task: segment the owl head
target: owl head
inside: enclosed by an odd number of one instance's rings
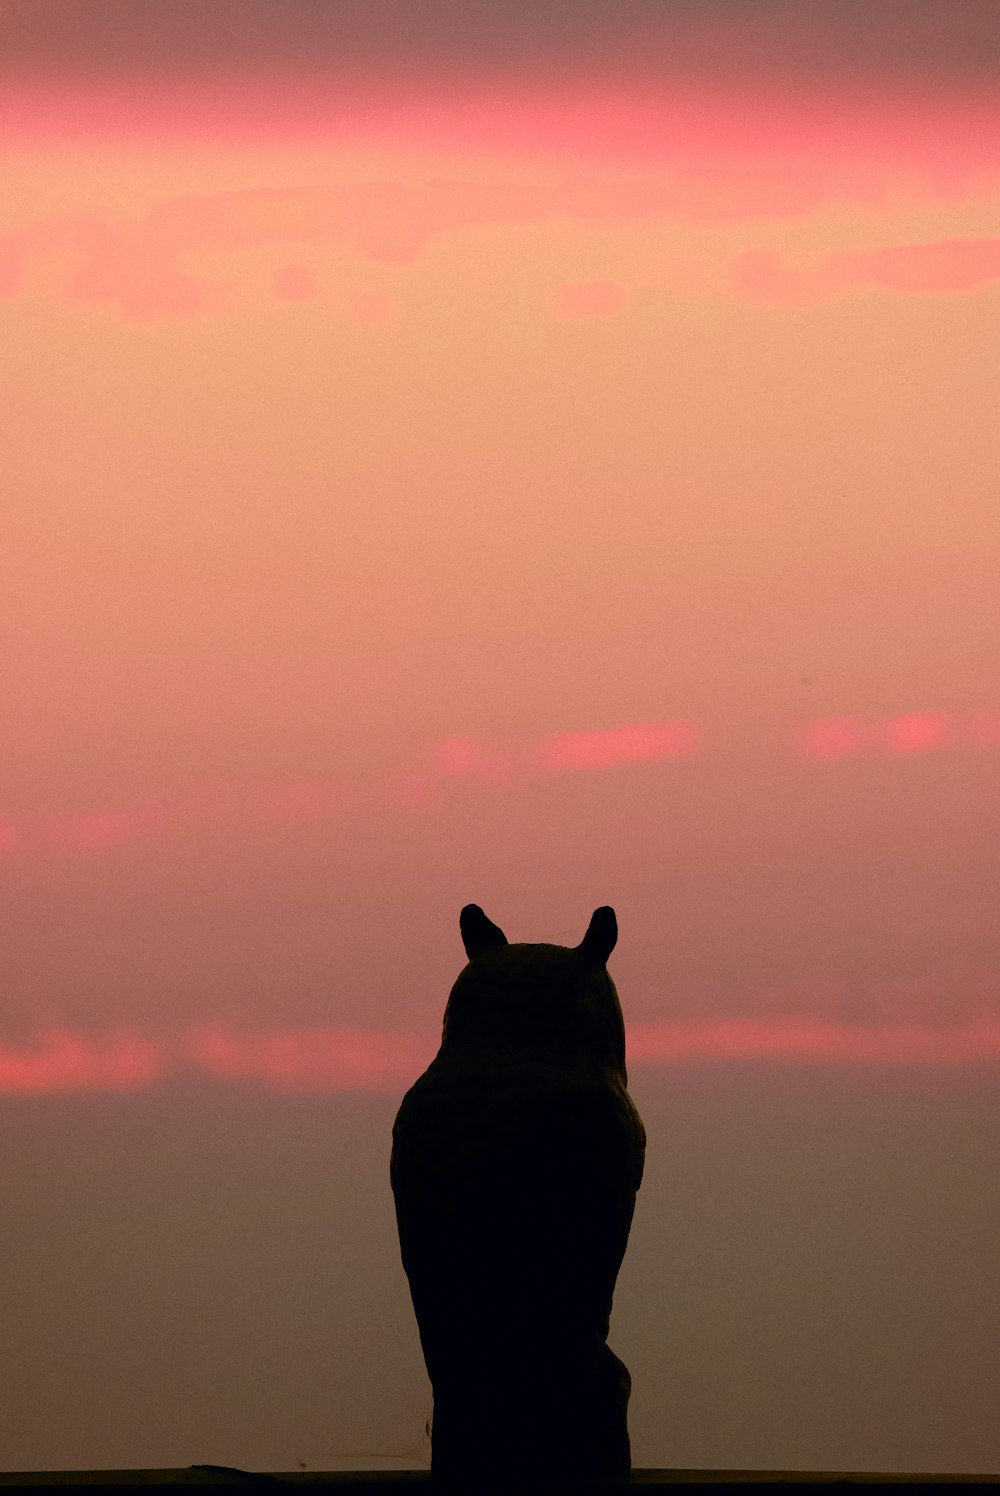
[[[468,961],[451,991],[445,1014],[441,1058],[474,1058],[480,1065],[494,1060],[500,1066],[560,1066],[578,1071],[609,1073],[625,1081],[624,1027],[617,992],[605,966],[619,935],[614,910],[606,905],[595,910],[583,940],[574,948],[551,944],[509,943],[503,931],[472,903],[461,910],[460,927]]]

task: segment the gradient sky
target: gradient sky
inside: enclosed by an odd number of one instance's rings
[[[2,1469],[224,1463],[283,1468],[422,1462],[429,1401],[396,1248],[385,1169],[397,1099],[433,1055],[446,993],[461,963],[457,910],[474,899],[515,939],[577,943],[596,905],[614,903],[623,933],[611,964],[627,1017],[631,1074],[652,1147],[611,1340],[632,1367],[635,1463],[711,1467],[996,1470],[998,1218],[1000,620],[996,349],[1000,333],[1000,20],[994,0],[470,4],[296,0],[0,0],[0,390],[4,419],[0,871],[6,908],[0,1038],[8,1311]]]

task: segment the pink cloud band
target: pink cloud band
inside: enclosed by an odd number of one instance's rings
[[[829,255],[816,267],[800,269],[785,266],[774,252],[764,250],[748,252],[738,259],[735,266],[736,288],[750,297],[779,302],[805,302],[865,287],[905,294],[965,293],[1000,279],[1000,237],[895,245],[869,250],[842,251]]]
[[[39,817],[0,814],[0,855],[42,850],[107,854],[168,829],[212,825],[326,821],[357,799],[358,787],[321,778],[256,783],[219,780],[154,800]],[[675,719],[551,734],[509,752],[470,735],[447,736],[433,743],[422,761],[378,786],[376,797],[414,813],[431,810],[447,782],[465,779],[499,790],[543,775],[588,773],[689,757],[704,748],[705,730],[691,719]],[[962,713],[917,711],[876,718],[843,716],[815,719],[795,726],[789,742],[793,753],[822,762],[873,754],[906,757],[947,749],[1000,749],[1000,709],[981,709]]]
[[[141,216],[125,218],[94,207],[0,229],[0,296],[17,295],[35,258],[65,255],[70,264],[55,293],[73,302],[110,304],[131,318],[184,317],[226,309],[232,277],[241,275],[234,257],[270,245],[297,246],[296,258],[272,270],[257,292],[284,302],[308,301],[323,291],[319,271],[309,260],[309,246],[338,245],[364,259],[398,266],[413,263],[430,243],[483,226],[532,226],[569,220],[594,224],[682,220],[711,223],[796,218],[832,199],[872,199],[883,191],[858,167],[852,185],[841,169],[778,165],[767,168],[679,167],[654,182],[574,179],[551,185],[434,180],[415,185],[399,182],[342,182],[309,187],[255,188],[167,197]],[[908,293],[967,292],[1000,277],[1000,238],[907,244],[836,252],[812,268],[787,267],[770,249],[747,252],[734,263],[735,286],[742,294],[762,300],[805,301],[863,286]],[[552,286],[549,311],[561,320],[607,318],[623,310],[634,287],[606,278]],[[385,288],[373,287],[342,297],[338,313],[349,320],[386,320]],[[194,274],[193,257],[217,256],[217,269]],[[380,303],[375,319],[357,297]]]
[[[691,721],[681,720],[656,723],[637,723],[604,730],[560,733],[541,740],[534,751],[535,760],[547,769],[565,771],[606,768],[623,764],[684,756],[695,752],[700,745],[700,736],[697,726]]]
[[[54,1094],[77,1091],[133,1091],[144,1089],[162,1076],[167,1068],[167,1060],[161,1046],[133,1032],[121,1030],[87,1031],[57,1027],[46,1030],[31,1045],[20,1045],[0,1040],[0,1094],[13,1095]]]
[[[835,759],[867,753],[881,753],[908,756],[950,747],[1000,747],[1000,710],[980,710],[967,713],[950,714],[936,711],[910,712],[877,719],[847,716],[818,719],[806,723],[796,730],[795,739],[799,751],[812,758]]]
[[[774,1019],[732,1019],[656,1023],[629,1026],[629,1059],[640,1066],[723,1059],[780,1060],[800,1062],[881,1064],[895,1066],[1000,1061],[1000,1020],[945,1027],[899,1023],[877,1026],[838,1023],[814,1017]]]
[[[0,1096],[31,1096],[81,1092],[136,1092],[185,1071],[218,1081],[247,1083],[273,1093],[401,1093],[427,1065],[437,1049],[437,1033],[380,1031],[343,1027],[306,1026],[249,1032],[216,1022],[190,1027],[170,1042],[155,1042],[133,1031],[50,1028],[28,1044],[0,1040]],[[740,1061],[835,1065],[930,1066],[1000,1063],[1000,1019],[945,1025],[895,1023],[867,1026],[810,1016],[776,1018],[681,1019],[629,1024],[628,1055],[632,1066],[653,1069],[694,1063]]]

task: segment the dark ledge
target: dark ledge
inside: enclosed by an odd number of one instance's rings
[[[549,1491],[561,1496],[590,1492],[594,1496],[623,1496],[640,1488],[645,1496],[667,1491],[676,1496],[687,1490],[705,1496],[706,1490],[727,1490],[744,1485],[787,1493],[825,1487],[851,1493],[897,1485],[913,1489],[946,1487],[953,1491],[1000,1484],[1000,1475],[912,1473],[908,1474],[787,1471],[635,1469],[627,1479],[546,1481],[521,1483],[480,1481],[450,1484],[435,1480],[428,1471],[364,1471],[261,1473],[214,1465],[196,1465],[179,1469],[21,1472],[0,1473],[0,1487],[5,1492],[59,1492],[120,1488],[155,1491],[160,1495],[172,1489],[187,1492],[237,1486],[264,1489],[282,1485],[310,1492],[330,1492],[334,1496],[400,1496],[407,1491],[430,1493],[485,1491],[521,1491],[539,1496]]]

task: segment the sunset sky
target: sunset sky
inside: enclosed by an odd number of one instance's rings
[[[611,1334],[632,1372],[634,1462],[657,1466],[995,1471],[1000,1261],[1000,923],[1000,493],[1000,10],[994,0],[567,0],[481,5],[455,0],[0,0],[0,275],[3,996],[0,1002],[5,1387],[0,1469],[232,1463],[273,1469],[426,1463],[427,1389],[396,1247],[387,1179],[388,1133],[399,1097],[434,1054],[448,988],[462,966],[458,909],[478,901],[511,939],[576,944],[596,905],[615,905],[622,935],[611,964],[626,1016],[632,1091],[650,1130],[650,1160]]]

